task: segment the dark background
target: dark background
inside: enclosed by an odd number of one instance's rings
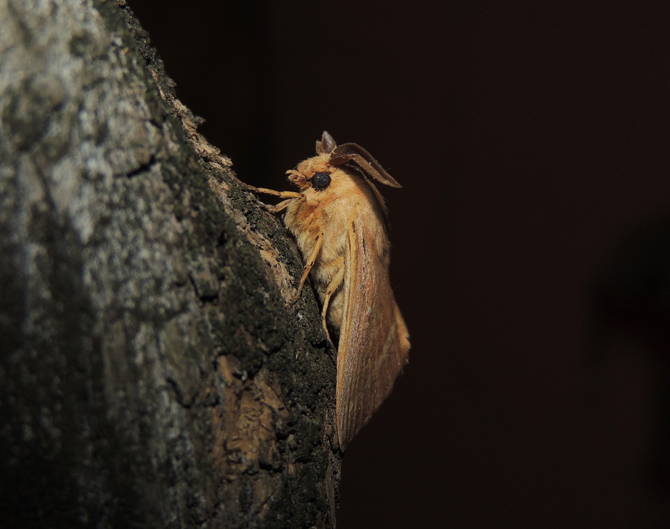
[[[653,476],[660,437],[657,399],[664,346],[648,338],[667,325],[666,313],[656,311],[656,327],[612,323],[599,283],[630,305],[617,277],[645,284],[645,261],[632,272],[618,263],[617,250],[635,229],[666,213],[670,202],[670,6],[668,2],[470,1],[421,2],[268,0],[204,1],[128,0],[177,83],[178,98],[207,122],[200,131],[233,160],[239,178],[253,184],[288,190],[284,172],[314,153],[314,144],[325,128],[339,143],[356,142],[368,149],[404,187],[382,190],[389,202],[393,232],[392,283],[412,336],[411,362],[382,409],[346,450],[337,527],[344,529],[365,528],[448,527],[459,528],[670,527],[668,489]],[[610,281],[609,268],[624,270]],[[658,255],[653,244],[644,259]],[[628,254],[640,255],[634,241]]]

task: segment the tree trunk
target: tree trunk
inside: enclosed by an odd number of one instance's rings
[[[239,186],[228,160],[196,133],[197,119],[178,101],[153,49],[123,0],[0,0],[0,516],[1,527],[333,527],[341,458],[333,421],[335,358],[321,328],[317,304],[308,288],[295,306],[288,303],[303,267],[280,222],[259,208],[256,199]]]

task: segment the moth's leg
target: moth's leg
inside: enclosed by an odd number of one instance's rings
[[[327,313],[330,301],[332,296],[337,290],[343,282],[345,266],[344,265],[344,260],[341,256],[338,260],[339,268],[335,276],[328,286],[325,293],[324,298],[322,312],[322,324],[328,340],[332,343],[327,326]]]
[[[323,233],[320,233],[316,238],[316,242],[314,248],[311,253],[305,265],[304,271],[299,284],[298,291],[295,298],[294,297],[294,302],[298,300],[301,296],[301,293],[308,275],[316,261],[320,252],[323,242]]]
[[[266,188],[258,188],[245,183],[246,188],[252,192],[268,194],[276,196],[284,199],[295,198],[304,198],[304,195],[302,193],[289,191],[278,191]]]
[[[291,202],[296,199],[302,200],[306,197],[301,193],[286,191],[277,191],[265,188],[258,188],[245,183],[246,188],[252,192],[269,194],[275,196],[286,199],[276,205],[266,204],[262,202],[263,208],[272,213],[277,213],[286,209]]]
[[[295,200],[295,198],[289,198],[275,205],[265,204],[263,202],[263,207],[268,211],[272,213],[278,213],[282,211],[287,208],[289,204]],[[300,195],[303,196],[305,195]]]

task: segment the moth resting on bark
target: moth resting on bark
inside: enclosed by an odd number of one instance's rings
[[[321,140],[316,143],[317,156],[304,160],[293,170],[288,170],[289,179],[301,192],[282,192],[249,186],[253,191],[271,194],[285,199],[277,205],[267,207],[274,212],[285,211],[284,224],[295,237],[306,263],[298,289],[298,298],[309,275],[322,305],[322,323],[329,340],[331,328],[337,338],[337,374],[336,409],[339,443],[343,449],[387,397],[397,376],[407,362],[410,346],[407,328],[395,300],[389,280],[390,246],[385,202],[372,180],[393,187],[401,187],[366,150],[356,144],[348,143],[338,146],[328,133],[324,132]]]

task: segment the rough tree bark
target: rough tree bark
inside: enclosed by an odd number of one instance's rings
[[[333,424],[335,362],[320,326],[317,304],[308,288],[295,306],[288,303],[303,265],[279,221],[259,208],[256,199],[238,186],[228,160],[196,133],[197,119],[179,102],[156,54],[123,0],[0,0],[0,518],[1,527],[333,527],[341,458]]]

